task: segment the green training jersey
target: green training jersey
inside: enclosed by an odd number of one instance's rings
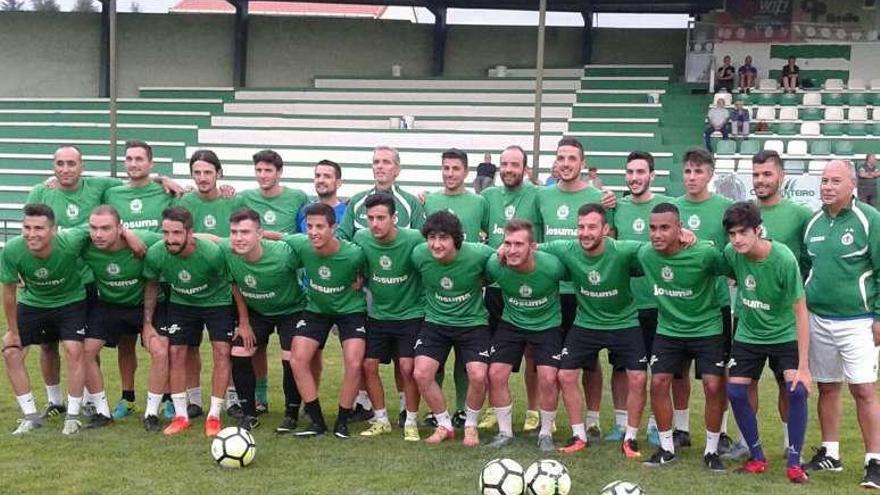
[[[177,204],[189,210],[193,217],[193,231],[197,233],[206,233],[221,237],[229,237],[229,219],[231,214],[243,206],[240,195],[230,198],[219,197],[212,200],[206,200],[196,192],[186,193]]]
[[[880,274],[880,215],[874,207],[854,199],[849,206],[839,212],[837,216],[831,217],[824,208],[815,214],[807,225],[804,235],[807,253],[810,257],[811,269],[806,281],[805,293],[809,310],[821,317],[842,319],[874,316],[875,320],[880,320],[880,300],[878,296],[877,285]]]
[[[508,266],[501,265],[496,254],[491,257],[486,266],[487,279],[497,283],[501,290],[504,303],[501,319],[519,329],[538,332],[561,326],[561,308],[559,298],[559,283],[566,275],[566,269],[557,257],[551,254],[539,251],[535,253],[535,267],[529,272],[519,272]]]
[[[722,323],[720,309],[715,292],[716,278],[729,272],[721,252],[713,244],[701,242],[668,256],[658,252],[649,244],[642,245],[638,253],[638,258],[645,276],[651,287],[658,304],[658,319],[657,334],[678,338],[708,337],[722,334]]]
[[[490,187],[482,191],[481,195],[488,201],[488,213],[487,244],[496,249],[502,244],[504,237],[504,228],[507,222],[515,218],[527,220],[533,224],[535,238],[538,243],[543,237],[543,227],[541,223],[541,218],[537,203],[537,195],[538,189],[530,182],[524,182],[514,189],[503,186]]]
[[[650,231],[649,227],[651,210],[658,204],[676,202],[673,198],[659,194],[653,194],[650,200],[643,202],[635,202],[631,195],[625,196],[619,200],[615,211],[615,225],[618,239],[623,240],[637,241],[645,243],[650,242]],[[651,292],[651,288],[644,277],[632,277],[631,282],[631,288],[637,309],[647,309],[656,308],[656,302]]]
[[[127,245],[116,251],[108,251],[99,249],[93,245],[88,245],[83,254],[83,259],[94,275],[96,285],[100,299],[107,303],[126,306],[138,306],[143,304],[143,296],[145,281],[143,276],[144,258],[136,256]],[[155,232],[143,230],[134,230],[133,232],[143,241],[148,248],[156,244],[162,244],[163,236]]]
[[[306,297],[296,280],[300,261],[289,245],[283,242],[261,239],[262,253],[261,258],[253,262],[246,260],[232,251],[228,240],[221,241],[220,245],[230,276],[239,288],[240,292],[249,308],[265,316],[285,315],[305,310]]]
[[[103,203],[105,192],[112,187],[123,184],[121,180],[108,177],[82,177],[76,190],[70,191],[64,190],[59,187],[51,188],[42,183],[35,186],[28,195],[26,203],[40,203],[48,205],[55,214],[55,222],[58,227],[67,228],[86,225],[92,210]]]
[[[814,213],[806,206],[794,202],[784,197],[777,205],[762,207],[758,202],[762,219],[761,237],[784,243],[792,252],[798,261],[802,262],[805,258],[803,235],[805,227]]]
[[[260,189],[254,189],[243,191],[240,195],[243,206],[253,209],[260,215],[263,230],[292,234],[297,232],[297,214],[302,207],[310,202],[303,191],[282,186],[282,191],[279,195],[269,198],[262,195]]]
[[[694,232],[698,240],[710,242],[721,252],[728,241],[728,236],[723,226],[723,216],[728,207],[734,203],[720,194],[712,193],[708,199],[701,202],[690,201],[685,195],[676,199],[675,203],[679,209],[681,222],[684,227]],[[730,290],[726,278],[720,276],[716,282],[716,295],[719,307],[731,306]]]
[[[804,295],[802,280],[796,257],[783,242],[772,241],[771,249],[767,258],[759,261],[754,261],[736,252],[730,244],[725,247],[724,256],[736,279],[738,286],[737,298],[739,303],[737,307],[738,324],[734,339],[740,342],[751,344],[775,344],[795,341],[797,337],[793,304]]]
[[[117,210],[124,226],[129,229],[149,230],[158,233],[161,229],[161,217],[163,210],[174,205],[176,199],[164,190],[163,186],[152,181],[144,187],[134,187],[127,184],[114,187],[107,190],[104,196],[104,202]]]
[[[144,268],[144,278],[150,281],[163,281],[169,283],[171,290],[169,302],[182,305],[201,307],[216,307],[232,305],[231,282],[221,248],[211,241],[197,238],[193,240],[196,245],[195,251],[187,257],[173,255],[168,252],[164,242],[152,245],[147,252]]]
[[[540,249],[556,255],[567,268],[574,286],[577,307],[574,324],[580,327],[595,330],[615,330],[631,328],[638,326],[637,311],[631,289],[631,277],[641,275],[641,270],[637,255],[642,243],[634,241],[620,241],[605,237],[605,250],[597,256],[590,256],[583,249],[578,240],[561,240],[539,245]]]
[[[414,268],[411,255],[414,249],[425,242],[420,232],[413,229],[403,228],[398,230],[394,240],[387,243],[379,243],[367,229],[358,230],[355,234],[354,241],[363,250],[365,262],[364,275],[372,297],[372,303],[369,309],[370,317],[378,320],[397,321],[424,317],[424,293],[418,272]]]
[[[85,300],[86,296],[82,274],[80,259],[82,251],[89,242],[89,233],[81,229],[69,229],[55,235],[51,242],[51,250],[49,256],[44,259],[35,257],[28,249],[24,237],[18,236],[11,239],[0,253],[0,284],[16,284],[21,280],[25,285],[18,290],[17,298],[19,303],[38,308],[56,308]]]
[[[424,207],[417,197],[403,190],[395,184],[388,192],[394,197],[398,227],[405,228],[421,229],[425,219]],[[337,218],[339,226],[337,232],[338,238],[351,240],[357,230],[368,228],[366,214],[365,200],[369,195],[379,192],[374,188],[367,191],[363,191],[354,195],[349,202],[344,216],[340,222]]]
[[[339,239],[339,248],[336,253],[326,256],[316,253],[307,236],[302,234],[285,236],[284,241],[288,243],[301,261],[308,283],[306,311],[324,315],[340,315],[366,312],[366,304],[363,290],[355,290],[354,286],[358,277],[363,272],[364,256],[362,249],[354,243]]]
[[[481,242],[480,232],[488,232],[489,212],[489,205],[484,197],[465,190],[462,194],[450,195],[443,192],[432,193],[427,196],[425,203],[425,211],[426,215],[445,210],[456,216],[461,222],[465,241],[476,242]]]
[[[452,261],[444,264],[434,259],[426,243],[414,248],[412,258],[415,268],[421,275],[425,296],[425,321],[438,325],[453,327],[470,327],[488,324],[488,314],[482,299],[482,284],[486,263],[495,251],[483,244],[465,242]]]

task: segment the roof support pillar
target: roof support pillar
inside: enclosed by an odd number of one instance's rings
[[[586,65],[591,63],[592,53],[592,38],[593,16],[593,11],[589,2],[586,2],[581,13],[584,22],[584,26],[582,34],[581,64]]]
[[[226,0],[235,7],[234,32],[233,86],[236,88],[242,88],[246,86],[247,82],[247,61],[249,30],[249,0]]]
[[[432,5],[429,9],[435,18],[433,30],[432,71],[432,76],[439,77],[444,75],[445,67],[445,52],[448,32],[447,17],[447,7]]]

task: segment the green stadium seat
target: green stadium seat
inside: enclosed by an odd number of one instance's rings
[[[831,146],[829,141],[825,140],[815,140],[810,143],[809,150],[811,155],[826,155],[831,154]]]
[[[832,122],[834,123],[822,123],[822,134],[829,136],[838,136],[843,135],[843,128],[841,123]]]
[[[836,140],[834,143],[834,154],[839,155],[852,155],[854,152],[854,147],[853,142],[845,140]]]
[[[776,126],[775,132],[780,135],[795,135],[799,133],[799,125],[793,122],[778,122]]]
[[[740,101],[746,106],[751,105],[756,103],[755,99],[751,94],[745,93],[739,93],[734,99],[734,101]]]
[[[867,105],[868,104],[876,106],[880,106],[880,93],[876,92],[872,92],[866,94]]]
[[[745,155],[753,155],[758,153],[761,149],[761,141],[757,140],[745,140],[740,143],[739,153]]]
[[[880,122],[876,122],[869,126],[869,131],[872,135],[876,136],[880,136]]]
[[[721,140],[717,142],[716,147],[715,153],[718,154],[723,155],[736,154],[736,142],[733,140]]]
[[[867,128],[865,123],[861,122],[853,122],[848,124],[845,129],[846,134],[852,136],[864,136],[868,134]]]
[[[808,107],[806,108],[801,108],[799,111],[799,119],[806,121],[815,121],[822,120],[823,116],[823,112],[821,108],[815,107]]]
[[[822,93],[822,103],[827,106],[839,106],[844,105],[845,101],[843,93]]]
[[[866,93],[858,92],[847,93],[847,101],[848,105],[853,106],[865,106],[868,104],[867,101],[868,99]]]
[[[801,95],[794,93],[785,93],[780,96],[779,104],[783,106],[795,106],[801,104]]]
[[[807,165],[806,161],[800,160],[785,160],[783,164],[783,168],[786,174],[804,174]]]
[[[755,103],[762,106],[772,106],[778,104],[779,93],[753,93],[751,97],[755,98]]]

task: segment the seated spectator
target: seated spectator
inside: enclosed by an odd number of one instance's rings
[[[720,98],[716,101],[716,105],[708,111],[707,118],[708,124],[704,132],[705,144],[707,150],[712,151],[711,140],[711,135],[716,131],[722,132],[722,139],[727,140],[730,132],[730,113],[725,107],[725,103],[724,99]]]
[[[735,108],[731,112],[730,118],[731,122],[731,130],[734,137],[747,138],[749,134],[749,127],[750,111],[746,108],[744,108],[742,100],[737,100],[734,104]]]
[[[755,81],[757,74],[757,69],[752,64],[752,56],[746,56],[743,65],[738,68],[738,85],[740,93],[750,93],[751,88],[755,87]]]
[[[476,193],[479,194],[482,190],[493,186],[494,184],[497,167],[491,161],[491,153],[485,153],[483,162],[478,165],[477,170],[477,174],[473,186]]]
[[[736,70],[731,64],[731,57],[726,55],[723,59],[723,65],[716,70],[715,93],[722,89],[726,90],[729,93],[733,91],[734,83],[734,78]]]
[[[866,155],[865,162],[858,168],[857,196],[859,200],[872,206],[877,206],[876,201],[877,191],[876,180],[880,175],[880,171],[876,167],[877,160],[875,154],[871,153]]]
[[[792,56],[788,58],[788,63],[782,68],[782,85],[785,92],[790,92],[792,93],[796,91],[800,83],[799,76],[799,67],[795,64],[796,58]]]

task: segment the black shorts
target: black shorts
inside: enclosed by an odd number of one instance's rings
[[[784,376],[784,370],[797,370],[799,362],[797,341],[775,344],[752,344],[734,341],[731,356],[727,364],[729,377],[746,377],[758,381],[763,371],[765,361],[769,361],[769,365],[776,377]]]
[[[355,313],[343,315],[326,315],[305,311],[302,314],[301,320],[297,321],[295,332],[295,337],[304,337],[318,341],[320,350],[324,348],[331,328],[334,324],[338,327],[340,343],[351,338],[367,339],[366,315],[362,313]]]
[[[561,330],[557,327],[541,331],[528,331],[507,322],[501,321],[491,341],[490,358],[490,363],[503,363],[513,365],[513,372],[518,372],[522,361],[526,345],[532,346],[535,366],[548,366],[559,369],[560,361],[560,355],[563,339]]]
[[[647,366],[647,356],[643,346],[642,333],[639,327],[616,330],[594,330],[575,326],[566,335],[561,354],[560,369],[579,369],[592,370],[596,369],[597,360],[600,350],[605,349],[614,354],[615,364],[626,370],[645,370]]]
[[[290,347],[297,323],[301,320],[301,312],[297,312],[288,314],[267,316],[263,315],[256,311],[249,309],[249,322],[255,337],[257,347],[264,347],[268,345],[271,334],[277,329],[279,336],[279,342],[282,350],[289,351]],[[240,346],[242,343],[239,337],[233,341],[233,345]]]
[[[490,339],[487,326],[457,327],[443,326],[428,322],[425,322],[414,346],[414,356],[424,356],[435,359],[442,367],[447,359],[451,348],[455,349],[457,359],[461,359],[464,364],[472,362],[488,363],[490,354]]]
[[[378,359],[383,364],[389,364],[394,357],[409,358],[414,357],[414,346],[423,325],[423,318],[418,318],[394,321],[390,320],[379,320],[368,317],[367,324],[368,329],[365,359]]]
[[[503,313],[503,298],[501,290],[499,287],[486,287],[484,294],[484,303],[489,315],[488,320],[488,325],[491,336],[492,334],[493,336],[497,329]]]
[[[129,306],[110,303],[99,300],[89,312],[88,320],[89,332],[89,337],[104,340],[107,347],[116,347],[122,335],[140,335],[143,329],[144,309],[142,305],[134,306]],[[157,329],[165,324],[167,308],[165,302],[157,302],[153,317],[153,323]]]
[[[564,334],[570,330],[573,327],[576,315],[577,307],[577,302],[575,294],[560,294],[561,316],[561,323],[560,327]]]
[[[658,334],[655,338],[650,363],[652,373],[668,373],[679,376],[682,372],[684,363],[693,359],[696,363],[696,371],[700,374],[716,375],[720,376],[724,374],[726,362],[724,350],[723,334],[709,337],[685,338],[677,338]]]
[[[638,310],[638,319],[642,332],[644,349],[647,355],[651,354],[654,339],[656,332],[658,321],[658,312],[657,308],[650,308]]]
[[[724,358],[725,362],[729,359],[731,351],[732,340],[732,336],[734,332],[734,321],[732,317],[731,306],[720,307],[720,311],[722,323],[722,334],[724,341]],[[701,379],[701,372],[699,368],[694,368],[694,378],[698,380]],[[683,371],[675,374],[674,378],[679,379],[684,378],[684,374]]]
[[[201,345],[203,328],[207,328],[209,336],[211,342],[224,342],[231,343],[235,329],[236,319],[234,306],[202,307],[192,306],[169,303],[165,325],[158,327],[158,334],[168,338],[171,345],[186,345],[192,347],[197,347]]]
[[[19,303],[16,310],[20,337],[22,347],[62,341],[75,341],[82,342],[89,336],[87,321],[87,306],[86,301],[81,301],[54,308],[39,308]]]

